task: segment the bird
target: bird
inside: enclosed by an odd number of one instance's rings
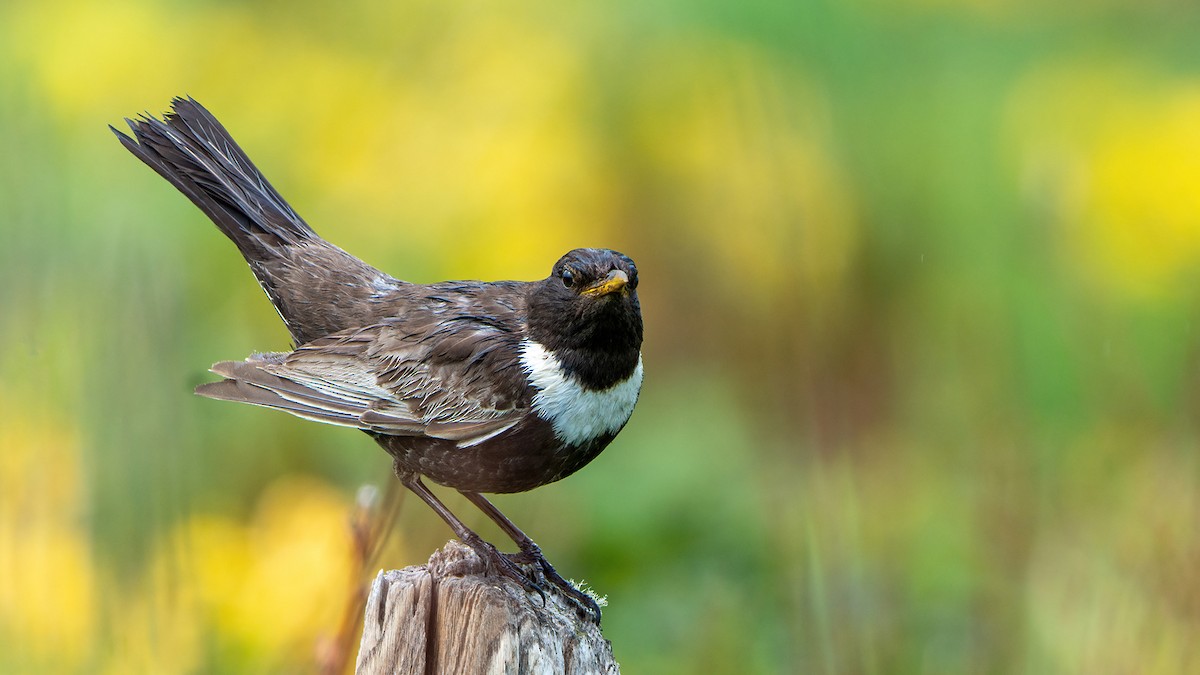
[[[362,430],[391,456],[397,479],[439,514],[459,539],[483,558],[487,570],[513,579],[545,598],[543,582],[557,586],[598,624],[601,610],[593,598],[562,578],[534,542],[483,495],[522,492],[565,478],[585,466],[609,445],[630,419],[642,386],[643,321],[638,296],[638,269],[628,256],[607,248],[577,248],[553,262],[549,276],[539,281],[448,281],[426,284],[403,281],[382,272],[321,238],[276,191],[217,119],[192,97],[175,97],[161,120],[147,112],[127,121],[132,137],[109,125],[125,148],[192,200],[238,248],[295,342],[290,351],[254,353],[242,360],[221,361],[210,368],[222,379],[197,386],[199,396],[281,410],[304,419]],[[470,529],[428,487],[423,479],[457,490],[513,540],[520,552],[504,553]]]

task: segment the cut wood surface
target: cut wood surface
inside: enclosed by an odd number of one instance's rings
[[[468,674],[475,673],[537,674],[548,673],[619,674],[609,642],[603,638],[599,627],[553,586],[546,586],[544,607],[541,596],[502,576],[485,574],[484,562],[469,548],[453,540],[432,556],[426,565],[380,573],[372,585],[365,609],[363,633],[356,665],[357,674],[426,673]]]

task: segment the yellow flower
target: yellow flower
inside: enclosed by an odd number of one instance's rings
[[[91,654],[95,630],[96,585],[91,552],[83,521],[78,439],[63,424],[61,416],[44,413],[0,392],[0,408],[7,416],[0,428],[0,669],[71,670],[79,668]]]
[[[1013,95],[1012,118],[1019,155],[1016,160],[1032,206],[1056,228],[1063,255],[1096,286],[1131,298],[1171,298],[1200,262],[1200,131],[1194,121],[1200,117],[1200,81],[1174,80],[1127,66],[1097,63],[1045,69],[1031,74]]]
[[[159,573],[171,579],[171,584],[151,584],[148,593],[169,592],[183,599],[193,599],[210,623],[209,628],[219,641],[243,656],[248,665],[312,664],[319,639],[336,631],[347,596],[356,590],[356,571],[349,526],[351,504],[332,488],[311,478],[284,477],[272,484],[262,496],[251,522],[246,525],[227,518],[208,515],[194,516],[169,539],[160,558],[160,569],[174,568],[175,572]]]

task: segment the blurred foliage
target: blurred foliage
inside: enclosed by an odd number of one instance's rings
[[[286,335],[233,249],[187,201],[125,152],[103,126],[146,109],[158,115],[173,95],[192,94],[217,114],[295,208],[332,242],[405,279],[541,278],[560,253],[577,246],[610,245],[638,260],[647,325],[645,393],[629,428],[591,467],[559,484],[497,500],[568,576],[583,577],[610,600],[604,627],[626,672],[1200,672],[1200,430],[1196,314],[1200,300],[1200,8],[1178,0],[1044,3],[973,0],[551,3],[288,3],[17,1],[0,5],[0,595],[0,672],[294,672],[332,661],[344,611],[368,577],[352,529],[358,485],[389,481],[390,461],[362,435],[190,396],[210,362],[286,346]],[[407,499],[381,566],[417,564],[450,535],[431,512]],[[447,494],[489,537],[500,535]]]

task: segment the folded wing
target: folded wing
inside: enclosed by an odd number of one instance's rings
[[[488,323],[473,323],[468,316],[432,330],[409,332],[402,326],[384,324],[333,335],[313,341],[289,353],[256,354],[243,361],[217,362],[211,370],[225,379],[198,386],[196,393],[211,398],[236,401],[282,410],[307,419],[389,435],[446,439],[464,448],[485,441],[514,427],[530,409],[524,376],[517,363],[517,341],[513,334]]]

